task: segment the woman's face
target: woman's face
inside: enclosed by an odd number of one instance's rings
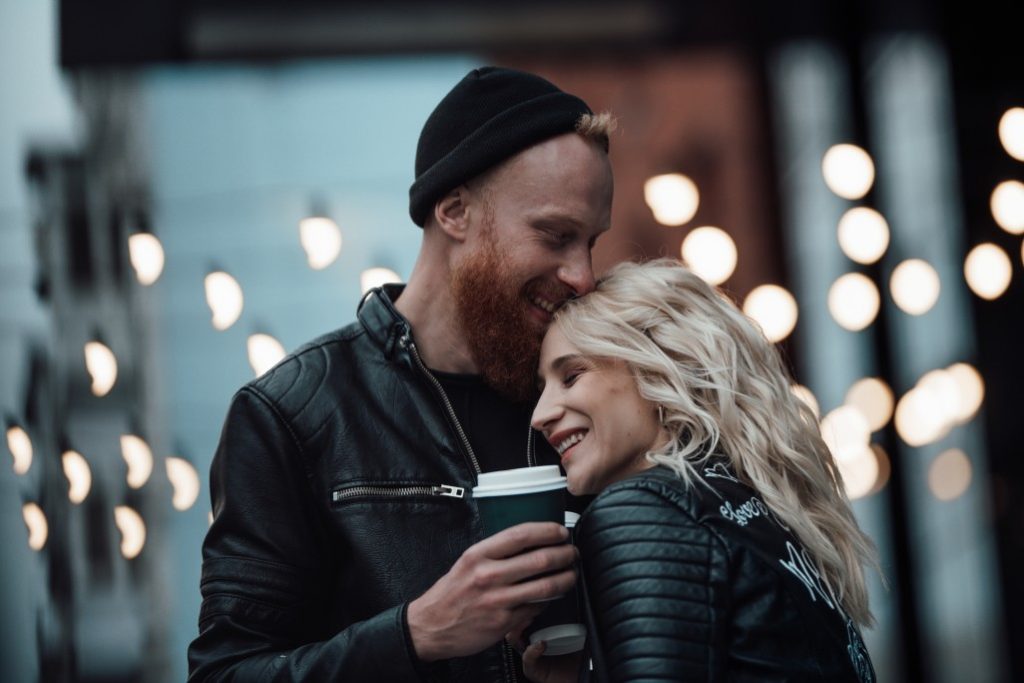
[[[658,421],[656,405],[641,397],[625,361],[585,358],[566,338],[556,324],[547,331],[541,350],[539,376],[543,391],[532,417],[532,426],[542,433],[560,455],[568,480],[568,488],[573,495],[594,494],[614,482],[653,466],[643,455],[668,439]]]

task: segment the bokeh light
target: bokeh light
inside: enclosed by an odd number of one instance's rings
[[[875,484],[868,495],[881,491],[887,484],[891,476],[891,472],[892,468],[891,461],[886,451],[878,444],[871,444],[871,448],[874,453],[878,468],[878,472]]]
[[[123,434],[120,438],[120,443],[122,456],[127,465],[127,484],[134,489],[140,488],[149,480],[153,467],[153,456],[150,447],[142,438],[132,434]]]
[[[259,377],[272,368],[286,356],[286,352],[283,346],[277,339],[270,335],[261,333],[257,333],[249,336],[247,340],[247,351],[249,362],[256,376]]]
[[[985,392],[984,382],[979,372],[969,364],[960,362],[950,365],[946,370],[955,382],[957,386],[957,394],[959,398],[959,405],[956,415],[956,421],[961,424],[965,423],[973,418],[983,403]]]
[[[895,426],[898,434],[909,446],[919,447],[936,441],[947,434],[950,426],[944,414],[940,396],[916,387],[906,393],[897,404],[895,414]]]
[[[808,387],[798,384],[793,384],[791,388],[792,393],[800,400],[808,406],[816,417],[820,417],[820,405],[813,393]]]
[[[843,328],[852,331],[859,331],[867,327],[876,319],[880,306],[880,295],[874,282],[861,273],[848,273],[838,278],[829,289],[828,298],[828,308],[834,320]]]
[[[855,207],[848,210],[839,221],[837,235],[840,247],[845,255],[852,260],[865,265],[874,263],[880,259],[887,249],[890,239],[889,227],[885,219],[879,212],[867,207]]]
[[[940,293],[940,282],[938,274],[930,264],[920,259],[909,259],[901,263],[894,269],[890,281],[890,286],[892,298],[900,309],[911,315],[921,315],[927,312],[935,305]]]
[[[822,170],[826,184],[835,194],[845,199],[854,200],[862,198],[870,189],[874,181],[875,173],[874,165],[870,155],[863,149],[853,144],[839,144],[830,148],[823,157]]]
[[[858,409],[866,419],[872,432],[882,429],[889,421],[893,414],[895,399],[892,391],[886,383],[879,378],[869,377],[857,381],[850,387],[843,402]]]
[[[996,222],[1002,229],[1011,234],[1018,235],[1024,233],[1024,184],[1016,180],[1008,180],[998,184],[991,195],[990,206],[992,214]]]
[[[75,450],[67,450],[62,455],[62,465],[63,471],[69,483],[68,497],[71,502],[77,505],[84,501],[91,489],[92,479],[91,469],[85,458]]]
[[[23,518],[29,532],[28,543],[31,549],[38,551],[44,547],[48,536],[48,525],[46,517],[41,508],[35,502],[26,502],[22,508]]]
[[[127,559],[132,559],[138,556],[145,544],[146,538],[146,528],[143,520],[139,513],[130,507],[122,505],[114,508],[115,523],[121,534],[121,540],[120,549],[123,556]]]
[[[656,220],[663,225],[678,226],[687,223],[694,217],[699,205],[699,192],[694,182],[686,176],[678,173],[672,173],[651,177],[644,183],[644,197]]]
[[[987,300],[994,300],[1003,294],[1009,286],[1012,275],[1012,263],[1005,251],[995,244],[985,243],[977,246],[970,251],[965,260],[964,271],[967,284],[976,295]]]
[[[735,271],[738,257],[735,243],[727,233],[719,228],[711,226],[704,226],[693,229],[684,239],[681,248],[682,259],[693,272],[712,285],[718,285],[726,281]]]
[[[152,285],[160,276],[165,266],[165,256],[163,248],[158,238],[149,233],[137,233],[129,236],[128,241],[130,262],[136,273],[137,280],[144,286]]]
[[[961,398],[957,381],[946,369],[936,369],[923,374],[916,384],[917,388],[928,393],[932,396],[935,408],[939,412],[939,416],[950,428],[956,422],[961,410]]]
[[[836,464],[847,496],[851,501],[862,498],[876,490],[880,472],[879,463],[875,452],[869,445],[865,444],[841,457],[836,457]]]
[[[798,307],[795,299],[788,291],[778,285],[761,285],[752,290],[745,299],[743,306],[743,312],[759,324],[768,340],[772,342],[778,342],[786,338],[792,331],[796,324],[798,316]]]
[[[820,426],[822,438],[837,461],[842,460],[853,461],[860,457],[862,449],[869,445],[871,430],[867,419],[858,408],[848,405],[843,405],[829,412],[822,420]]]
[[[215,329],[221,331],[228,329],[238,320],[242,312],[244,304],[243,292],[238,282],[228,273],[221,271],[216,271],[207,275],[204,282],[207,302],[212,312],[212,324]]]
[[[175,509],[181,511],[188,510],[195,502],[200,492],[200,481],[197,471],[187,460],[176,457],[168,457],[165,462],[166,472],[173,489],[172,504]]]
[[[326,217],[309,217],[300,221],[300,242],[306,254],[309,266],[316,270],[324,269],[336,260],[341,250],[343,241],[340,229],[334,221]]]
[[[394,271],[390,269],[381,267],[373,267],[363,271],[360,276],[360,284],[362,293],[365,294],[371,289],[392,283],[399,283],[402,281],[399,275]]]
[[[21,426],[12,424],[7,427],[6,434],[7,444],[13,458],[13,469],[16,474],[23,475],[27,473],[31,466],[33,458],[33,448],[31,440],[28,434]]]
[[[966,491],[970,484],[972,476],[972,467],[968,457],[961,449],[949,449],[939,454],[928,468],[928,484],[933,496],[942,501],[950,501],[959,497]]]
[[[98,341],[90,341],[85,344],[84,351],[86,368],[91,378],[91,390],[94,395],[100,397],[107,395],[116,382],[118,371],[117,360],[110,348]]]
[[[1006,111],[1001,118],[998,127],[998,132],[1001,143],[1008,154],[1019,161],[1024,161],[1024,108],[1014,107]]]

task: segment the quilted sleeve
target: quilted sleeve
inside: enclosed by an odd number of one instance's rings
[[[715,681],[724,679],[723,650],[726,603],[727,556],[724,545],[711,531],[697,522],[684,508],[661,494],[657,487],[634,487],[609,489],[595,500],[579,524],[577,541],[581,554],[582,572],[593,622],[591,638],[596,662],[608,681]]]

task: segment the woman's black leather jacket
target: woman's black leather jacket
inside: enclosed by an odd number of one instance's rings
[[[874,681],[873,667],[856,627],[826,587],[801,545],[752,490],[738,481],[722,461],[703,469],[702,480],[688,489],[673,471],[659,466],[607,488],[590,506],[576,527],[589,613],[589,649],[594,661],[593,678],[599,681]]]
[[[432,679],[451,681],[511,681],[515,676],[514,654],[503,642],[475,656],[423,666],[414,655],[405,619],[406,606],[448,571],[464,550],[483,536],[477,509],[467,493],[475,483],[478,469],[439,386],[421,364],[407,323],[391,305],[401,288],[392,286],[369,294],[358,311],[358,322],[310,343],[237,393],[231,405],[210,473],[214,520],[203,545],[201,633],[189,649],[190,681],[386,681]],[[529,423],[529,407],[523,407],[523,424]],[[555,458],[551,450],[541,450],[542,459]]]

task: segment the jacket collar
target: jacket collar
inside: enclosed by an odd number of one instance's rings
[[[390,359],[398,348],[398,343],[403,335],[410,333],[411,325],[396,309],[394,303],[405,288],[405,284],[389,284],[368,291],[361,301],[357,310],[357,317],[369,336],[382,348],[386,357]]]

